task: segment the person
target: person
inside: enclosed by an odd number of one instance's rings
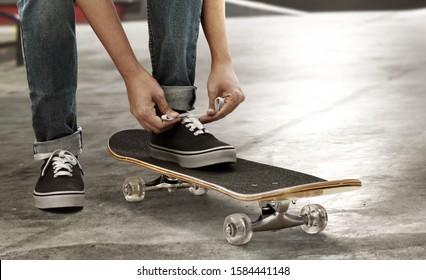
[[[183,1],[179,0],[147,0],[150,54],[152,67],[152,75],[139,63],[131,47],[117,14],[112,0],[19,0],[17,4],[21,22],[23,46],[29,91],[32,104],[32,123],[36,139],[33,145],[35,159],[44,161],[39,178],[33,192],[35,206],[40,209],[71,207],[84,207],[85,189],[78,157],[82,152],[82,129],[78,126],[76,112],[77,62],[74,3],[80,7],[123,78],[125,84],[131,112],[143,128],[152,133],[150,148],[153,157],[176,162],[184,167],[198,167],[225,162],[235,162],[236,156],[235,148],[217,139],[204,128],[203,124],[219,120],[233,111],[245,98],[232,64],[232,60],[227,41],[224,1],[212,0]],[[194,86],[197,42],[200,24],[204,31],[211,52],[211,71],[207,82],[209,105],[207,112],[198,119],[188,113],[194,107],[196,86]],[[219,97],[224,99],[224,106],[218,111],[214,109],[215,100]]]

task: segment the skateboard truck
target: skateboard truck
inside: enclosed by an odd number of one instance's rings
[[[262,212],[259,218],[253,222],[251,220],[246,214],[240,213],[229,215],[225,220],[223,228],[225,237],[230,244],[235,245],[242,245],[248,243],[252,236],[253,232],[270,231],[274,231],[297,226],[301,226],[304,231],[311,234],[319,233],[326,227],[328,219],[327,212],[321,205],[315,204],[307,205],[301,209],[300,215],[296,215],[288,213],[287,212],[291,203],[289,200],[274,202],[275,201],[258,202]]]
[[[184,182],[180,180],[163,175],[153,180],[146,183],[142,178],[138,177],[130,177],[126,178],[122,186],[123,195],[127,201],[132,202],[137,202],[141,201],[145,198],[146,192],[151,191],[156,191],[167,190],[168,192],[172,192],[178,189],[189,189],[193,194],[198,195],[202,195],[206,193],[208,189],[201,188],[192,184]]]
[[[279,229],[297,226],[305,224],[303,217],[294,215],[287,213],[287,211],[290,205],[290,201],[284,201],[280,202],[260,202],[259,205],[262,210],[262,215],[256,221],[252,223],[252,228],[254,232],[267,231],[279,230]]]

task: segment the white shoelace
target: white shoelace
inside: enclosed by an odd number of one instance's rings
[[[193,131],[195,136],[206,133],[210,133],[209,131],[205,129],[203,125],[198,119],[200,116],[195,115],[191,113],[183,113],[178,116],[182,119],[181,123],[185,125],[192,133]],[[215,100],[215,111],[217,112],[222,108],[225,103],[225,99],[221,97],[217,97]],[[163,115],[162,114],[161,119],[165,121],[171,121],[172,119],[167,115]]]
[[[195,136],[196,136],[207,133],[211,133],[209,131],[205,129],[202,123],[193,115],[189,113],[183,113],[185,114],[180,114],[180,118],[182,119],[181,123],[187,127],[192,133],[193,131]]]
[[[67,176],[72,177],[73,166],[78,165],[79,168],[82,169],[78,161],[74,155],[68,151],[58,149],[51,153],[43,153],[34,155],[34,160],[43,160],[48,159],[42,171],[41,176],[43,177],[45,173],[46,169],[51,161],[53,161],[52,165],[53,169],[54,177],[55,178],[59,176]]]

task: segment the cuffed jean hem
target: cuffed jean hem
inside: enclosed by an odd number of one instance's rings
[[[70,135],[60,138],[53,140],[42,142],[34,142],[33,147],[34,154],[51,153],[58,149],[66,150],[70,152],[76,156],[82,154],[82,130],[80,126],[77,131]]]
[[[186,112],[194,109],[194,105],[196,97],[196,86],[162,86],[165,94],[166,99],[168,103],[173,110]]]

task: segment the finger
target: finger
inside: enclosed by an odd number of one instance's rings
[[[209,108],[206,113],[208,116],[213,116],[217,113],[216,112],[214,109],[210,108]]]
[[[179,117],[179,113],[175,112],[169,105],[166,100],[163,93],[163,95],[159,95],[154,98],[154,102],[155,102],[161,114],[166,115],[172,119],[180,118]]]
[[[220,111],[216,112],[215,113],[213,109],[211,112],[210,108],[206,115],[201,116],[199,119],[201,123],[209,123],[223,118],[230,113],[237,107],[235,106],[233,106],[232,103],[228,102],[225,102],[225,103]]]
[[[211,122],[216,121],[223,118],[232,112],[237,108],[239,104],[243,102],[245,98],[241,90],[235,90],[230,93],[224,92],[221,99],[215,99],[216,105],[216,109],[220,109],[217,111],[211,108],[209,108],[206,115],[200,117],[200,123],[207,123]],[[215,104],[213,102],[213,107]]]
[[[178,121],[180,117],[179,118],[179,113],[176,112],[169,107],[163,114],[161,118],[164,121],[170,122],[171,121]]]
[[[163,121],[156,113],[154,108],[152,108],[146,112],[142,115],[138,116],[137,119],[141,126],[146,130],[157,134],[165,131],[173,127],[180,119],[178,118],[167,121]]]
[[[163,121],[160,117],[156,116],[146,120],[143,125],[145,129],[156,134],[158,134],[166,131],[170,129],[178,122],[179,122],[179,119],[175,119],[171,121]]]
[[[155,123],[157,122],[156,117],[156,115],[154,107],[156,105],[152,104],[152,107],[151,107],[145,111],[139,112],[139,114],[135,114],[135,116],[140,125],[146,130],[150,132],[153,132],[155,129],[156,131],[156,125]]]

